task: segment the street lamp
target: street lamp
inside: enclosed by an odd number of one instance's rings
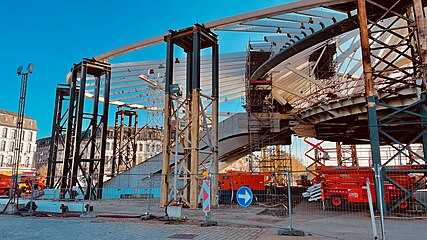
[[[23,66],[19,66],[17,70],[17,75],[19,76],[23,75],[22,76],[30,74],[32,74],[34,69],[34,64],[30,63],[31,64],[28,64],[27,68],[27,72],[25,73],[21,72],[23,71]]]

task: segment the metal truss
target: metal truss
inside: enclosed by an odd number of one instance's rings
[[[167,44],[164,126],[162,177],[161,196],[160,202],[162,206],[166,206],[173,200],[183,202],[193,209],[198,208],[199,190],[201,177],[200,173],[205,171],[211,174],[213,203],[218,192],[218,95],[219,91],[218,80],[219,61],[216,35],[200,25],[177,31],[170,31],[169,35],[164,38]],[[185,98],[181,98],[181,86],[173,82],[174,72],[174,48],[175,44],[183,49],[187,56],[186,73]],[[211,85],[207,88],[211,90],[210,94],[204,93],[201,88],[200,59],[200,50],[212,47]],[[209,109],[212,113],[211,118],[206,114]]]
[[[61,183],[62,198],[67,198],[74,199],[79,192],[83,193],[85,199],[98,199],[102,198],[102,189],[103,185],[108,119],[111,70],[110,64],[98,62],[90,59],[83,59],[83,61],[76,65],[71,69],[70,92],[79,92],[75,95],[70,95],[69,103],[63,167]],[[93,79],[93,88],[95,89],[93,93],[92,112],[85,112],[85,96],[88,80]]]
[[[136,161],[138,125],[138,112],[131,110],[124,110],[120,106],[115,115],[114,139],[113,144],[113,152],[111,168],[111,176],[119,175],[118,174],[131,168],[136,165]]]
[[[70,85],[59,85],[56,90],[56,95],[54,109],[52,128],[50,143],[50,148],[48,161],[47,180],[46,184],[48,188],[59,188],[61,180],[61,174],[56,172],[62,169],[63,158],[63,152],[65,148],[65,142],[66,128],[68,116],[68,106],[67,104],[70,98]],[[78,90],[76,91],[74,95],[78,94]]]
[[[427,139],[426,82],[426,68],[427,59],[425,42],[426,36],[426,29],[422,1],[418,0],[409,1],[399,0],[386,5],[378,1],[368,0],[358,0],[358,6],[363,63],[368,113],[368,123],[369,127],[373,169],[376,177],[376,196],[380,196],[381,201],[377,201],[378,206],[384,213],[389,214],[400,207],[404,203],[414,201],[426,207],[426,203],[417,198],[414,193],[419,189],[425,186],[425,181],[427,174]],[[394,107],[383,102],[383,98],[379,98],[379,93],[385,93],[385,96],[399,96],[400,92],[407,88],[417,88],[418,99],[409,104],[402,107]],[[384,198],[384,181],[388,181],[401,190],[402,194],[394,200],[387,207]],[[392,175],[397,171],[403,171],[408,174],[417,174],[418,180],[410,185],[404,185],[396,180]],[[396,150],[395,154],[389,158],[382,161],[382,154],[380,148],[381,143],[386,143]],[[393,159],[401,155],[406,156],[412,164],[404,167],[390,166]],[[419,154],[409,146],[414,143],[422,143],[423,154]],[[379,107],[387,109],[383,114],[377,116],[377,111]],[[393,38],[393,41],[383,42],[384,38]],[[411,5],[402,9],[402,5]],[[383,21],[388,18],[392,21]]]

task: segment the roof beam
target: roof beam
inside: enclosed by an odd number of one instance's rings
[[[307,80],[318,86],[323,89],[327,87],[324,83],[316,79],[301,71],[295,68],[289,67],[291,66],[284,65],[285,68],[291,71]]]
[[[294,90],[284,86],[280,86],[276,84],[273,83],[273,88],[277,88],[278,89],[286,92],[299,97],[304,98],[305,96],[305,95]]]
[[[289,102],[276,91],[278,90],[273,89],[272,92],[273,98],[275,98],[280,104],[284,105],[288,103]]]

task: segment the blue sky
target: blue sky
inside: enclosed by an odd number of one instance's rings
[[[25,114],[37,120],[39,130],[38,137],[50,136],[55,91],[56,85],[65,81],[65,77],[73,63],[77,63],[84,57],[92,57],[118,47],[153,36],[165,33],[169,29],[178,29],[187,27],[197,22],[202,23],[250,11],[285,3],[290,1],[221,0],[209,1],[183,0],[179,1],[124,1],[82,1],[76,0],[72,1],[24,0],[19,1],[7,0],[0,0],[0,44],[1,48],[0,69],[0,79],[2,86],[0,90],[0,109],[17,112],[20,80],[16,73],[16,69],[20,64],[25,66],[30,62],[35,64],[34,74],[30,75],[29,80]],[[127,61],[164,58],[165,47],[160,45],[117,58],[111,62]],[[228,34],[220,35],[220,51],[225,52],[241,51],[245,44],[234,44],[233,38],[247,40],[248,36],[240,35],[233,37]]]

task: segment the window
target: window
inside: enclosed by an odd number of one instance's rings
[[[8,164],[12,164],[12,161],[13,157],[11,156],[9,156],[9,159]]]
[[[143,144],[139,144],[139,151],[143,151]]]
[[[31,144],[28,144],[27,147],[27,151],[25,152],[30,153],[31,153]]]
[[[107,133],[107,137],[112,138],[114,137],[114,131],[110,130],[108,130]]]
[[[149,152],[149,147],[150,147],[148,143],[145,145],[145,152]]]
[[[12,152],[14,151],[14,142],[12,142],[14,141],[10,142],[9,147],[9,151]]]
[[[21,140],[25,140],[25,131],[22,131]]]
[[[30,157],[27,157],[25,165],[27,166],[25,167],[30,167]]]
[[[28,139],[28,141],[32,141],[33,139],[33,132],[29,132]]]
[[[7,138],[7,131],[8,129],[7,128],[3,128],[2,135],[3,138]]]
[[[162,145],[157,145],[157,152],[161,152],[162,151],[161,146]]]
[[[0,155],[0,166],[3,166],[4,162],[4,156],[2,155]]]
[[[4,140],[0,142],[0,151],[5,151],[6,147],[6,140],[5,142]]]
[[[14,139],[15,139],[16,135],[16,129],[13,129],[12,131],[11,138]]]

